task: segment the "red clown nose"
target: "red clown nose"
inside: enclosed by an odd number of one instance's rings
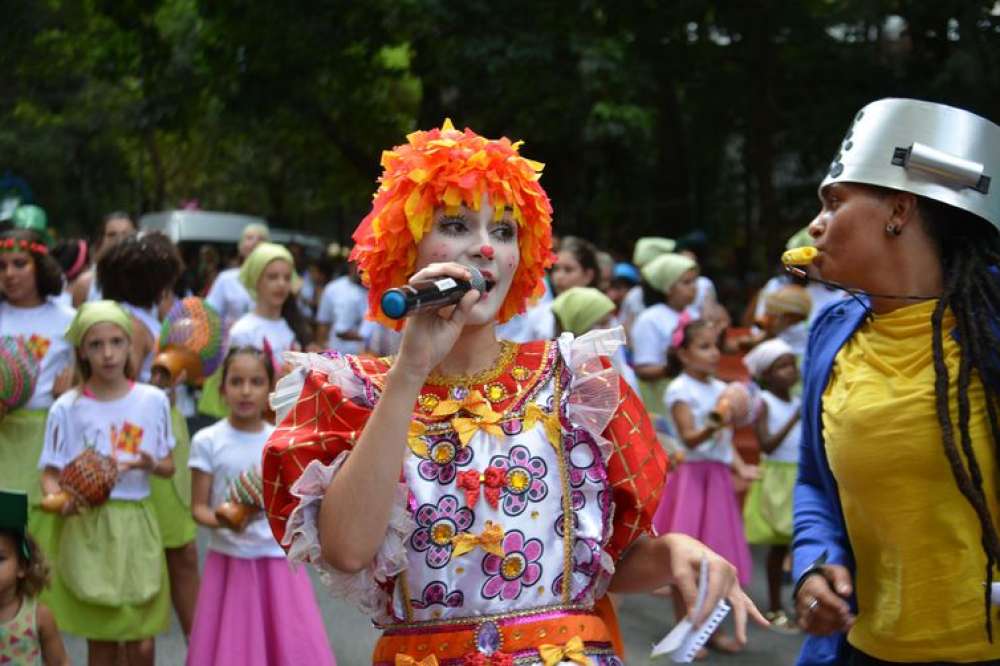
[[[494,249],[489,245],[483,245],[480,250],[482,255],[487,259],[492,259],[494,255]]]

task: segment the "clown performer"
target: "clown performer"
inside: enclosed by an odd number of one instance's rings
[[[821,210],[809,227],[818,252],[813,262],[822,279],[853,291],[853,298],[835,301],[818,315],[810,330],[802,400],[800,472],[794,494],[794,596],[800,625],[812,635],[804,644],[799,664],[999,663],[997,571],[1000,555],[997,446],[1000,442],[997,408],[1000,289],[996,270],[1000,259],[1000,126],[965,110],[916,100],[883,98],[859,110],[819,189]]]
[[[275,535],[294,561],[308,561],[321,569],[333,594],[354,601],[384,631],[373,653],[373,663],[508,664],[619,664],[605,592],[647,592],[672,583],[693,603],[701,561],[709,566],[708,610],[723,596],[733,603],[740,636],[745,639],[746,615],[765,621],[737,584],[735,569],[703,545],[683,535],[649,536],[667,465],[642,406],[606,360],[623,342],[620,329],[520,344],[498,340],[494,330],[541,294],[543,270],[551,263],[551,205],[538,180],[542,165],[519,156],[520,143],[488,139],[445,122],[441,129],[411,133],[407,143],[382,154],[383,175],[371,211],[356,231],[353,257],[369,284],[371,315],[385,319],[377,306],[387,288],[434,279],[470,279],[470,265],[486,277],[486,291],[469,290],[456,306],[412,316],[405,325],[399,355],[388,359],[316,354],[291,356],[300,366],[280,382],[272,400],[281,422],[265,448],[263,467],[266,509]]]

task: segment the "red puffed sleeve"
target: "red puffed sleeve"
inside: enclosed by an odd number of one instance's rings
[[[370,409],[346,398],[341,387],[329,381],[327,375],[314,371],[306,372],[303,386],[293,408],[285,416],[269,438],[264,450],[262,466],[263,488],[267,517],[276,539],[287,550],[290,544],[284,544],[286,524],[290,516],[299,503],[299,499],[290,491],[312,460],[328,466],[342,453],[351,450],[371,413]]]
[[[658,506],[669,468],[668,460],[656,436],[654,429],[642,402],[624,380],[619,380],[619,407],[603,435],[613,444],[613,450],[607,461],[607,470],[615,504],[612,536],[606,550],[616,562],[635,540],[644,533],[652,534],[652,521]]]

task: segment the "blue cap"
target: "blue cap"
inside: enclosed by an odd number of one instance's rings
[[[641,280],[639,272],[637,268],[631,264],[626,262],[620,262],[614,265],[613,279],[626,279],[636,284],[638,284]]]
[[[396,289],[392,289],[385,292],[381,298],[380,304],[383,312],[387,317],[394,319],[400,319],[406,314],[406,299],[403,293]]]

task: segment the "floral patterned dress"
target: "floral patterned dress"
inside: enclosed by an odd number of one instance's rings
[[[324,490],[351,452],[379,396],[391,360],[312,354],[291,355],[299,368],[280,383],[272,400],[281,422],[265,448],[263,469],[267,511],[272,528],[292,559],[316,564],[333,594],[354,602],[384,630],[373,655],[374,664],[552,664],[563,663],[620,664],[611,642],[611,630],[593,606],[605,592],[617,562],[631,543],[650,528],[668,466],[642,405],[607,361],[624,339],[619,329],[526,344],[505,343],[495,368],[473,377],[429,377],[414,407],[406,455],[385,540],[369,567],[353,575],[335,570],[321,559],[317,521]]]

